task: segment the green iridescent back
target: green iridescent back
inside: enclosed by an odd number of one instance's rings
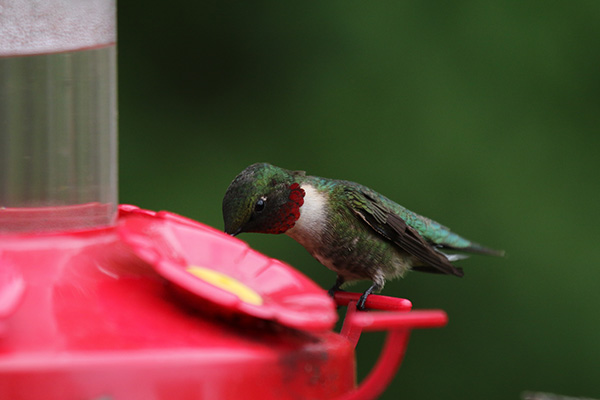
[[[453,249],[486,254],[497,254],[495,250],[489,249],[467,239],[453,232],[442,224],[409,210],[377,192],[363,185],[350,181],[329,179],[312,176],[302,177],[302,181],[309,181],[315,185],[319,190],[334,191],[346,187],[351,187],[366,194],[377,201],[377,203],[404,220],[406,224],[413,228],[424,238],[430,243]],[[355,205],[358,207],[372,207],[372,205],[365,203]]]

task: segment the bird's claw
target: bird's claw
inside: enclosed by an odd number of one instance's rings
[[[335,283],[328,291],[329,296],[333,298],[334,298],[336,292],[339,291],[343,291],[343,290],[339,288],[343,285],[344,281],[344,279],[339,276],[338,277]]]
[[[364,293],[359,299],[356,305],[356,309],[360,311],[365,311],[365,305],[367,298],[369,295],[369,293]]]
[[[375,283],[367,289],[361,296],[358,301],[356,306],[357,310],[364,311],[365,311],[365,306],[368,296],[375,290],[381,290],[381,286]]]

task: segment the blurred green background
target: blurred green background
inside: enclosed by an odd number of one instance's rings
[[[441,2],[203,2],[173,1],[119,2],[120,146],[120,202],[173,211],[222,229],[221,199],[229,183],[244,167],[260,160],[315,175],[358,181],[379,191],[403,205],[447,225],[470,239],[508,251],[505,259],[475,256],[461,263],[467,273],[463,279],[416,273],[387,284],[384,294],[409,298],[416,308],[440,308],[449,312],[450,324],[441,330],[414,331],[404,364],[382,399],[517,399],[525,389],[600,398],[600,266],[598,254],[600,138],[600,2],[465,1]],[[284,235],[245,234],[240,237],[262,252],[290,263],[328,289],[335,275],[317,262],[299,245]],[[380,349],[382,335],[365,335],[357,349],[359,379],[367,373]]]

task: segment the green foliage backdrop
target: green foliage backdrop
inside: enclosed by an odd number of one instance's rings
[[[399,2],[202,2],[172,1],[119,2],[120,143],[120,202],[173,211],[222,229],[221,199],[231,179],[246,166],[259,160],[321,176],[358,181],[476,241],[508,251],[505,259],[474,257],[461,263],[467,273],[463,279],[415,273],[387,285],[384,293],[411,299],[416,308],[440,308],[449,312],[450,324],[441,330],[414,331],[404,365],[383,399],[519,399],[521,391],[534,390],[600,398],[600,266],[598,254],[600,138],[600,2],[467,1]],[[268,255],[287,261],[327,288],[335,276],[310,257],[303,248],[285,236],[247,234],[240,237]],[[358,348],[359,378],[364,376],[380,349],[381,335],[366,336]]]

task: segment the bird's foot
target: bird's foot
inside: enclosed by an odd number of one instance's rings
[[[369,294],[363,294],[359,299],[356,306],[357,310],[361,311],[365,311],[365,306],[366,300]]]
[[[338,291],[343,291],[343,290],[339,288],[343,285],[344,281],[345,283],[344,279],[339,276],[338,277],[335,283],[328,291],[328,295],[333,298],[334,298],[335,293]]]
[[[374,290],[381,290],[381,286],[377,284],[374,284],[368,288],[361,296],[358,301],[356,306],[357,310],[361,311],[365,311],[365,304],[368,297]]]

